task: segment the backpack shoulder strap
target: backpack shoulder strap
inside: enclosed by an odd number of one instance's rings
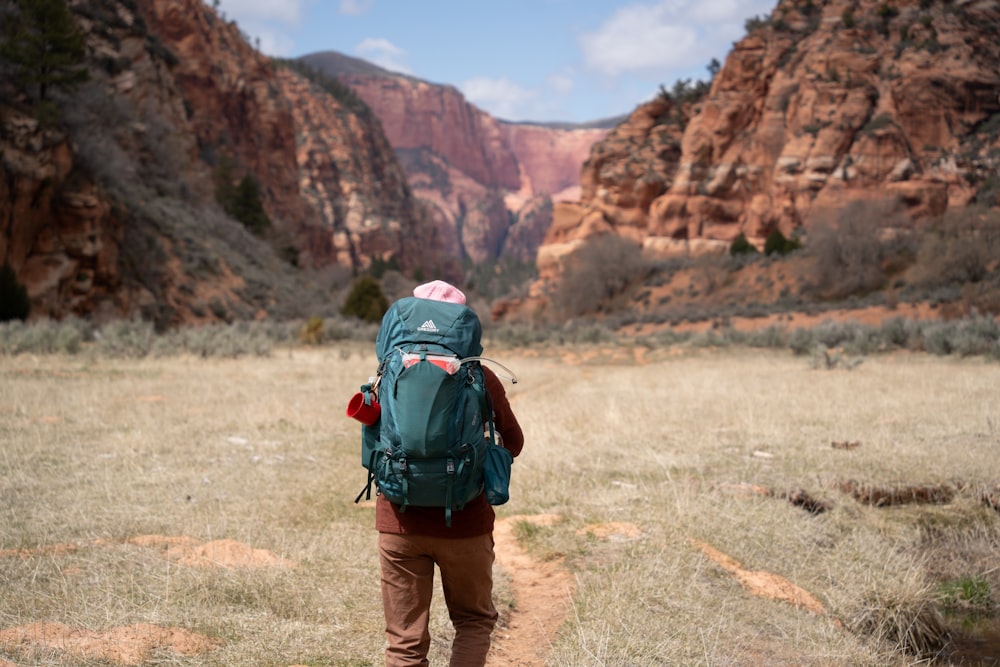
[[[491,445],[496,443],[493,419],[493,413],[491,397],[485,387],[485,378],[484,376],[482,384],[477,379],[472,382],[472,388],[477,397],[479,403],[481,415],[484,423],[488,423],[489,437],[489,441]]]

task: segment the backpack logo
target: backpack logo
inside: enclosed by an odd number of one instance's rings
[[[425,332],[435,333],[439,333],[439,329],[435,324],[432,319],[428,319],[422,324],[418,327],[418,331]]]

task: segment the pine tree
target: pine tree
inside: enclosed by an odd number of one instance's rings
[[[30,301],[26,287],[19,282],[13,268],[6,261],[0,268],[0,322],[10,321],[15,319],[26,320],[30,311]]]
[[[259,186],[256,180],[250,175],[245,175],[236,188],[234,197],[231,202],[230,214],[245,225],[253,234],[260,236],[264,234],[270,226],[271,222],[264,209],[261,199]]]
[[[53,88],[69,88],[88,79],[88,72],[84,64],[86,52],[84,36],[77,27],[65,0],[14,0],[21,16],[5,15],[0,46],[0,56],[12,66],[14,80],[24,87],[37,86],[38,91],[37,100],[44,102]]]
[[[363,275],[354,283],[345,303],[341,310],[342,314],[356,317],[365,321],[375,323],[380,322],[383,316],[388,309],[389,303],[377,281],[369,275]]]

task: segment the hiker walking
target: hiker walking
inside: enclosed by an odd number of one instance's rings
[[[498,614],[492,601],[494,550],[493,532],[495,515],[492,505],[504,502],[510,462],[523,448],[523,435],[497,374],[479,363],[481,327],[477,315],[465,305],[465,295],[452,284],[438,280],[415,287],[413,295],[396,302],[384,316],[376,342],[380,365],[377,392],[382,408],[378,425],[364,428],[363,461],[378,489],[376,508],[382,596],[387,640],[386,667],[427,666],[430,643],[429,618],[435,565],[439,568],[445,601],[455,631],[450,662],[451,667],[484,666]],[[484,493],[484,461],[486,489],[491,491],[492,457],[498,451],[506,458],[506,476],[499,482],[504,494]]]

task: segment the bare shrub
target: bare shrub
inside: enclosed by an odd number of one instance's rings
[[[95,334],[98,351],[104,356],[112,358],[142,358],[148,355],[152,349],[155,341],[155,332],[152,324],[148,322],[124,320],[117,320],[102,326]]]
[[[55,354],[59,353],[74,354],[80,351],[83,341],[87,339],[88,332],[83,321],[75,318],[68,318],[60,323],[45,318],[27,323],[17,320],[6,322],[0,322],[0,354],[16,355],[21,354]]]
[[[932,656],[943,648],[948,638],[947,626],[927,588],[918,589],[874,590],[864,606],[849,624],[852,629],[894,646],[900,653],[918,656]]]
[[[981,282],[994,271],[996,258],[1000,255],[1000,213],[975,207],[949,210],[938,223],[931,228],[923,239],[917,255],[917,261],[911,272],[911,278],[915,285],[930,287],[959,283]]]
[[[835,214],[824,214],[813,221],[809,231],[808,249],[816,259],[815,277],[807,288],[821,298],[840,299],[852,295],[863,295],[884,286],[887,276],[886,270],[891,258],[890,246],[881,239],[882,230],[893,225],[896,215],[894,206],[886,202],[874,203],[853,202]]]
[[[558,286],[552,296],[552,301],[560,313],[567,316],[574,316],[610,310],[613,301],[638,279],[649,272],[649,264],[642,258],[641,248],[633,242],[613,234],[590,238],[569,258]]]

